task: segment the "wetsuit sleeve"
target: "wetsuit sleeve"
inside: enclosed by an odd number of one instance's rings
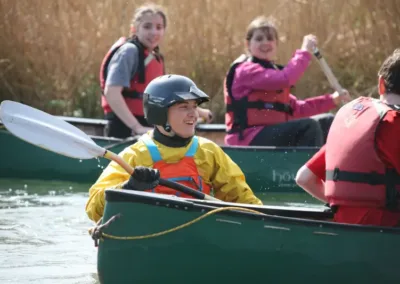
[[[130,87],[130,83],[131,79],[136,72],[138,68],[138,63],[139,53],[138,49],[135,45],[130,43],[126,43],[119,48],[115,53],[111,59],[109,64],[107,73],[106,86],[117,86]]]

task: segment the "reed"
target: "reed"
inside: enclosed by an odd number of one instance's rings
[[[154,2],[164,5],[167,9],[169,24],[164,42],[161,47],[166,59],[167,72],[188,75],[213,98],[208,106],[217,114],[217,122],[223,122],[223,106],[222,83],[230,63],[244,51],[244,35],[247,25],[255,17],[262,14],[275,18],[280,36],[279,53],[279,63],[285,64],[293,53],[301,44],[304,34],[313,33],[318,36],[320,47],[341,84],[351,92],[353,96],[363,95],[376,96],[376,73],[383,59],[396,48],[400,46],[400,2],[396,0],[377,1],[373,0],[250,0],[191,0],[160,0]],[[95,117],[102,117],[98,81],[99,66],[106,51],[117,38],[128,33],[130,20],[134,9],[145,1],[110,0],[106,1],[82,0],[0,0],[0,79],[0,100],[9,99],[23,102],[55,114]],[[299,99],[333,91],[314,60],[305,75],[296,86],[294,93]]]

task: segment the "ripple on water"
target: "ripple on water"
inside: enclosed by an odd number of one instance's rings
[[[87,191],[88,185],[81,186],[74,184],[18,181],[13,184],[0,181],[0,283],[38,283],[42,284],[53,283],[74,283],[91,284],[98,283],[96,268],[96,257],[97,249],[93,247],[93,242],[86,230],[94,224],[87,217],[85,213],[85,204],[88,196]]]

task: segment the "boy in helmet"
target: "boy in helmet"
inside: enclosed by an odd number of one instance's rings
[[[119,155],[135,169],[134,174],[131,176],[115,162],[110,163],[93,186],[89,190],[90,197],[86,205],[86,211],[90,219],[96,222],[102,217],[104,208],[104,193],[106,189],[115,188],[126,190],[152,191],[164,194],[172,194],[184,197],[189,197],[174,190],[158,185],[159,178],[171,179],[208,194],[214,192],[214,196],[222,201],[255,204],[263,204],[253,193],[246,182],[242,171],[218,145],[207,139],[195,136],[195,127],[198,116],[198,105],[209,100],[208,96],[196,86],[194,82],[186,77],[178,75],[164,75],[153,80],[144,91],[144,114],[149,124],[155,125],[154,129],[143,135],[138,142],[123,150]]]

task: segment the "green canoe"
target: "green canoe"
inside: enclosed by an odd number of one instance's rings
[[[105,234],[98,247],[98,273],[101,283],[175,283],[247,283],[329,283],[400,283],[400,272],[397,261],[400,251],[398,244],[400,229],[330,223],[332,212],[322,207],[307,208],[301,207],[258,206],[241,204],[239,209],[211,213],[216,209],[228,206],[239,206],[238,204],[183,199],[149,193],[115,190],[107,190],[106,195],[106,203],[103,220],[109,220],[113,215],[121,214],[103,230]],[[252,209],[262,213],[241,212],[240,208]],[[114,237],[131,237],[131,239],[119,240]],[[176,227],[187,223],[187,227]],[[195,219],[204,216],[200,221]]]
[[[19,139],[2,127],[0,131],[0,156],[2,161],[0,165],[0,178],[34,179],[45,180],[57,180],[77,182],[93,183],[100,174],[103,168],[110,162],[106,159],[78,160],[60,155],[37,147]],[[251,147],[241,147],[221,146],[224,150],[243,170],[250,186],[256,192],[302,192],[295,183],[294,178],[297,171],[317,150],[317,148],[303,148]],[[105,137],[102,135],[106,121],[97,119],[86,119],[66,117],[61,118],[83,130],[100,146],[108,148],[117,154],[135,141]],[[199,124],[197,128],[197,135],[205,137],[222,145],[225,132],[225,125],[215,124]]]

